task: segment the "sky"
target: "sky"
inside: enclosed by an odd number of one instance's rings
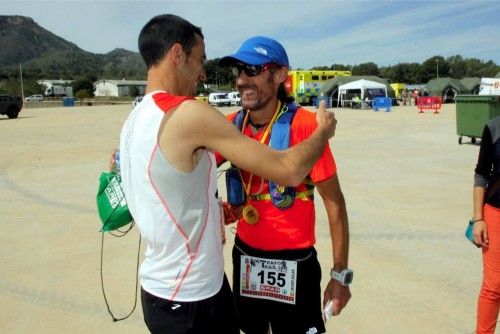
[[[95,53],[106,53],[118,47],[137,52],[137,40],[139,32],[147,21],[158,14],[171,13],[181,16],[201,28],[205,37],[207,59],[219,58],[235,52],[244,40],[252,36],[263,35],[277,39],[287,50],[291,67],[308,69],[314,66],[329,66],[333,64],[356,65],[372,61],[379,66],[389,66],[401,63],[420,63],[436,55],[446,57],[460,55],[466,58],[477,58],[483,61],[491,60],[500,66],[500,1],[491,0],[461,1],[427,1],[419,0],[405,1],[369,0],[333,1],[305,0],[284,1],[274,0],[264,1],[240,0],[226,1],[125,1],[10,1],[0,0],[0,15],[20,15],[30,17],[43,28],[75,44],[83,50]]]

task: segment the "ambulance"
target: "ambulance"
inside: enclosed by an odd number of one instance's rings
[[[288,91],[294,97],[296,102],[302,105],[313,105],[313,100],[318,96],[320,88],[322,87],[325,82],[338,76],[351,76],[351,71],[323,70],[291,70],[285,83],[285,87]]]

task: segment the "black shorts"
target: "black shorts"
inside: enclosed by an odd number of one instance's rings
[[[274,334],[325,333],[325,328],[322,317],[321,294],[321,270],[314,247],[305,249],[278,251],[264,251],[251,248],[236,237],[232,253],[233,259],[233,292],[235,297],[240,319],[240,329],[247,334],[266,334],[270,325]],[[262,258],[292,260],[297,260],[296,295],[296,301],[294,305],[276,301],[240,296],[240,271],[241,255],[248,255]]]
[[[224,280],[221,289],[217,294],[210,298],[194,302],[183,302],[173,301],[154,296],[141,288],[141,297],[144,319],[149,331],[154,334],[187,334],[206,333],[239,334],[238,321],[234,299],[226,276],[224,274]]]

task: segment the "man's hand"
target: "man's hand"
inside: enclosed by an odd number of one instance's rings
[[[316,112],[316,119],[318,126],[318,128],[322,130],[325,134],[327,139],[334,137],[337,121],[333,112],[328,112],[326,109],[326,103],[324,100],[320,102],[318,110]]]
[[[331,279],[330,280],[325,290],[324,294],[323,307],[325,307],[329,300],[332,300],[333,308],[333,315],[338,315],[347,304],[351,298],[350,287],[341,285],[337,280]]]
[[[109,172],[112,172],[114,170],[115,166],[115,159],[116,149],[114,149],[111,151],[111,155],[110,155],[108,164]]]

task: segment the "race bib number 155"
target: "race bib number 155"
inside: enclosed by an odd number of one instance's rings
[[[291,304],[295,304],[296,300],[296,290],[297,262],[295,261],[268,259],[241,255],[240,282],[240,295],[248,297],[272,300]]]

